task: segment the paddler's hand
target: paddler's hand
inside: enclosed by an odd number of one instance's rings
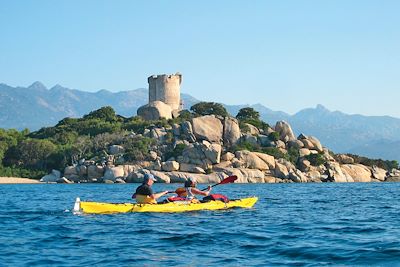
[[[207,196],[208,196],[212,188],[210,185],[209,185],[206,192]]]

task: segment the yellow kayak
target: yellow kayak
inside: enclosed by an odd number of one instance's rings
[[[218,210],[238,207],[243,208],[251,208],[257,201],[259,197],[250,197],[247,198],[232,200],[226,203],[219,201],[212,201],[201,203],[192,203],[185,201],[172,202],[164,204],[144,204],[122,203],[111,203],[89,202],[81,201],[78,197],[73,208],[75,213],[88,213],[92,214],[113,213],[143,212],[182,212],[204,210]]]

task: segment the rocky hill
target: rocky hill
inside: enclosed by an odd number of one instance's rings
[[[199,183],[216,183],[228,175],[237,175],[239,183],[344,182],[375,182],[396,181],[400,180],[400,173],[397,162],[373,161],[355,156],[334,153],[322,145],[316,137],[302,134],[295,136],[290,125],[284,121],[278,121],[272,128],[254,118],[251,123],[246,119],[238,121],[236,118],[211,115],[199,116],[192,113],[189,119],[171,120],[162,126],[159,122],[151,122],[148,126],[137,131],[114,134],[105,133],[93,138],[99,152],[106,143],[108,152],[103,158],[77,159],[76,164],[64,168],[62,181],[71,182],[141,182],[145,173],[151,173],[157,177],[158,182],[168,183],[173,182],[180,183],[193,176]],[[43,177],[42,181],[60,181],[61,172],[55,171],[51,174]],[[96,119],[103,118],[109,120],[113,118],[103,116],[104,112],[94,112],[85,117],[91,119],[96,113]],[[37,132],[33,136],[40,137],[44,133],[61,133],[56,128]],[[66,122],[58,126],[65,130],[69,129],[78,122]],[[137,147],[145,147],[140,152]]]

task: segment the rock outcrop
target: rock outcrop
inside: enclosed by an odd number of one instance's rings
[[[137,111],[138,116],[139,116],[146,120],[157,120],[161,118],[170,119],[172,118],[172,111],[171,107],[163,102],[159,101],[155,101],[150,103],[139,108]]]
[[[238,175],[238,183],[282,183],[331,182],[373,182],[396,181],[400,175],[400,170],[393,170],[389,172],[376,166],[367,166],[360,164],[355,164],[355,158],[343,154],[335,155],[322,145],[316,137],[301,134],[296,138],[289,124],[282,121],[277,123],[274,129],[263,126],[263,130],[248,124],[241,133],[237,119],[229,117],[223,118],[217,116],[207,115],[162,127],[153,125],[147,129],[140,135],[153,140],[145,159],[140,161],[136,161],[134,165],[125,164],[124,154],[127,149],[119,144],[110,144],[107,157],[101,164],[83,160],[78,165],[66,167],[64,171],[65,178],[74,182],[104,182],[109,183],[142,182],[144,173],[151,173],[157,177],[157,182],[167,183],[174,182],[182,183],[190,177],[194,177],[200,183],[217,183],[229,175]],[[58,180],[52,175],[43,177],[43,181],[53,181]]]
[[[246,150],[242,150],[244,151],[237,151],[235,154],[236,158],[243,163],[243,167],[245,168],[263,170],[269,170],[269,168],[268,164],[261,159],[255,154]]]
[[[205,116],[194,118],[192,120],[193,132],[196,138],[200,140],[206,140],[210,142],[214,142],[218,143],[222,140],[223,130],[223,126],[220,120],[214,116],[212,115],[207,115],[209,116]]]
[[[345,171],[353,178],[354,182],[371,182],[372,180],[372,174],[368,167],[365,166],[360,164],[345,164],[341,166],[344,171]]]
[[[354,180],[352,176],[347,172],[346,168],[342,169],[340,165],[340,164],[331,162],[333,163],[331,163],[328,164],[327,171],[329,181],[336,182],[344,183],[345,182],[354,182]]]
[[[50,183],[54,183],[59,182],[61,178],[61,174],[60,171],[56,170],[51,170],[53,171],[49,174],[44,176],[40,179],[40,182]]]
[[[224,145],[228,147],[231,147],[237,143],[241,136],[241,132],[239,126],[239,124],[237,120],[231,117],[226,117],[224,120],[224,133],[223,135]]]
[[[296,140],[296,139],[293,132],[291,127],[287,122],[283,121],[278,121],[275,126],[275,131],[279,133],[280,139],[281,140],[282,140],[285,142]]]

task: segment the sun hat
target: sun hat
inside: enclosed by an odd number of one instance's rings
[[[142,182],[146,183],[150,180],[157,181],[155,177],[153,177],[155,176],[149,173],[146,173],[144,176],[144,181]]]
[[[191,177],[190,177],[184,182],[184,186],[187,187],[195,187],[196,182],[195,178]]]

